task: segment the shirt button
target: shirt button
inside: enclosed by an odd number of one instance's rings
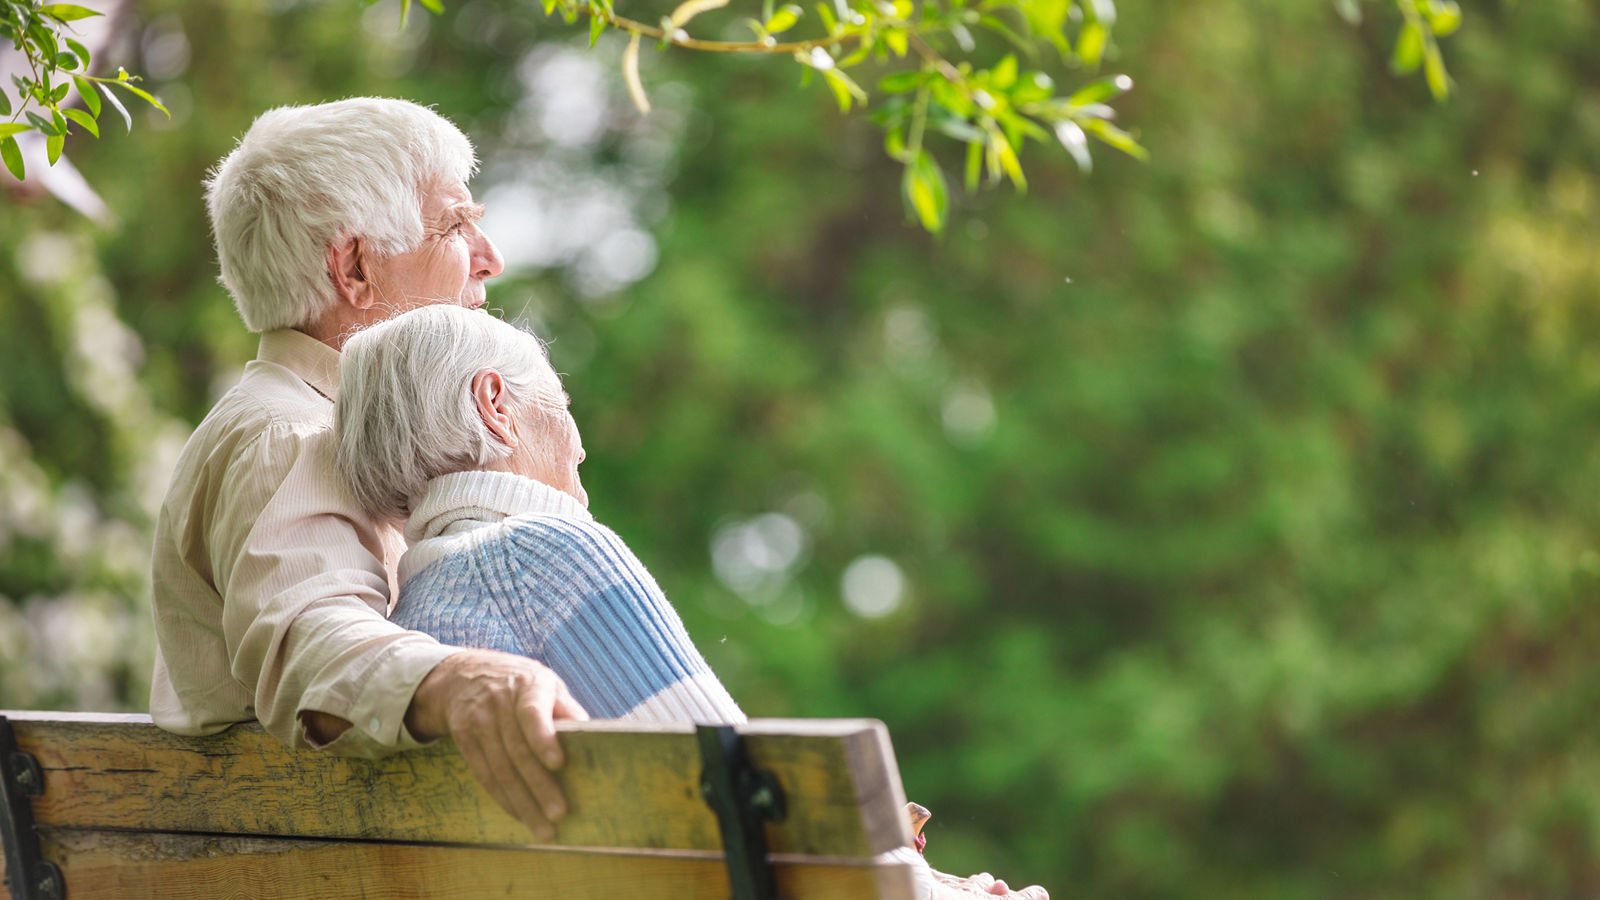
[[[369,720],[369,730],[376,736],[380,729],[380,721],[376,716]]]

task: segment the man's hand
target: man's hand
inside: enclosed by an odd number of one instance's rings
[[[405,721],[409,731],[419,740],[447,736],[453,739],[474,776],[498,804],[529,827],[539,841],[555,838],[554,822],[565,816],[566,803],[550,772],[563,766],[564,758],[554,727],[555,719],[587,720],[588,716],[552,669],[527,658],[494,650],[464,650],[448,657],[426,676],[415,693]]]

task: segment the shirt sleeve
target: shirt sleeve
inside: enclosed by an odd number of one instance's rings
[[[208,543],[213,571],[223,599],[223,633],[234,678],[253,692],[256,715],[268,731],[291,745],[311,746],[298,714],[316,710],[348,720],[353,726],[324,748],[344,755],[377,756],[420,745],[404,727],[404,716],[417,686],[432,668],[457,649],[387,621],[389,581],[383,561],[383,536],[355,502],[335,470],[330,429],[308,435],[273,426],[236,456],[219,491],[216,523],[254,522],[235,534],[213,533]]]

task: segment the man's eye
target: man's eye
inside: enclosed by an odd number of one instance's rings
[[[449,229],[450,233],[460,233],[464,231],[466,224],[464,221],[458,221],[451,225]]]

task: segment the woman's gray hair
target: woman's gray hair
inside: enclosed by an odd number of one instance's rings
[[[429,480],[444,474],[482,468],[512,453],[485,425],[473,397],[472,382],[477,373],[489,368],[500,374],[508,392],[510,413],[523,421],[536,406],[564,409],[558,377],[551,368],[543,342],[533,335],[483,312],[440,303],[415,309],[357,332],[343,346],[335,417],[337,467],[367,513],[377,519],[403,517]]]
[[[471,143],[454,125],[431,110],[408,101],[382,98],[355,98],[320,105],[276,108],[261,115],[206,181],[206,198],[224,283],[247,327],[254,332],[301,326],[316,319],[336,300],[327,266],[326,247],[344,237],[361,236],[380,257],[413,251],[423,239],[422,196],[438,184],[465,183],[477,166]]]

